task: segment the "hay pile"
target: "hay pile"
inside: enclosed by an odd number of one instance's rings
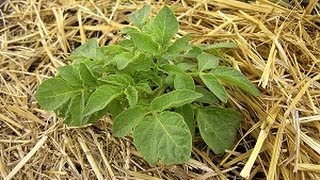
[[[229,92],[231,99],[228,104],[239,110],[245,118],[239,131],[239,141],[234,148],[221,157],[215,155],[196,138],[191,161],[183,165],[150,167],[137,153],[130,138],[120,139],[113,137],[110,130],[112,120],[105,118],[95,125],[79,129],[69,129],[51,113],[40,110],[33,95],[40,82],[56,74],[56,68],[69,63],[66,58],[73,50],[90,37],[99,37],[100,45],[116,43],[121,37],[119,29],[128,24],[126,15],[142,6],[144,2],[131,0],[127,1],[95,0],[82,1],[72,0],[56,0],[28,1],[12,0],[2,4],[0,14],[0,177],[7,179],[110,179],[236,179],[242,176],[251,179],[294,179],[320,179],[320,99],[320,25],[319,5],[316,0],[312,0],[303,7],[295,0],[287,7],[271,3],[265,0],[258,0],[249,4],[232,0],[182,0],[175,2],[149,1],[154,7],[153,14],[166,3],[171,5],[179,19],[181,27],[180,34],[191,33],[194,43],[209,43],[232,40],[240,47],[227,52],[226,61],[243,72],[247,77],[258,85],[262,95],[256,99],[231,88]]]

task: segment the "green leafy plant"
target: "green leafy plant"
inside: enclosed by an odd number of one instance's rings
[[[121,30],[126,36],[122,41],[115,45],[99,47],[96,39],[91,39],[75,50],[70,57],[74,63],[60,68],[56,77],[44,81],[39,87],[35,95],[38,102],[44,110],[53,111],[59,116],[64,118],[64,122],[70,126],[81,126],[95,122],[107,114],[113,115],[114,119],[112,130],[114,135],[120,137],[132,134],[135,146],[148,163],[153,164],[160,162],[164,164],[172,164],[185,162],[190,158],[192,149],[192,142],[195,132],[199,132],[204,141],[215,153],[219,154],[230,148],[234,143],[241,118],[239,114],[229,108],[223,108],[223,103],[227,103],[228,95],[224,85],[232,85],[256,97],[259,93],[257,88],[239,71],[231,67],[219,66],[222,58],[219,49],[235,47],[232,43],[224,43],[209,45],[193,45],[189,43],[191,36],[176,37],[179,27],[178,22],[173,12],[166,6],[152,19],[148,18],[152,7],[147,5],[130,15],[129,20],[137,27],[128,27]]]

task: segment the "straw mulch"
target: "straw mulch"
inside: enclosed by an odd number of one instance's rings
[[[215,156],[197,137],[193,150],[192,159],[187,163],[182,165],[149,167],[135,149],[130,137],[122,139],[115,138],[110,131],[112,120],[106,117],[94,125],[77,129],[71,129],[65,126],[61,119],[57,119],[54,114],[41,110],[35,101],[34,94],[39,84],[56,73],[56,68],[69,63],[67,57],[73,50],[90,37],[98,37],[100,45],[116,43],[122,37],[118,30],[127,25],[127,15],[143,5],[141,1],[130,0],[126,1],[96,0],[81,1],[73,0],[45,0],[39,1],[1,0],[0,25],[0,177],[7,179],[171,179],[240,179],[244,177],[251,179],[320,179],[320,64],[320,24],[319,5],[317,0],[311,0],[302,6],[295,0],[288,6],[278,5],[265,0],[248,3],[230,0],[204,0],[156,1],[146,1],[154,6],[153,15],[165,4],[169,4],[175,11],[181,26],[180,34],[191,33],[194,43],[211,43],[223,41],[234,41],[239,47],[227,51],[226,62],[239,69],[260,88],[261,96],[256,99],[234,89],[229,89],[230,100],[229,105],[239,110],[244,118],[239,133],[239,139],[234,149],[227,151],[224,156]]]

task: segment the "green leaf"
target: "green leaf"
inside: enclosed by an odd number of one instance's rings
[[[139,121],[144,117],[145,113],[145,112],[141,106],[135,106],[137,107],[127,109],[117,116],[116,117],[114,123],[112,127],[112,131],[116,137],[123,137],[129,134],[132,130],[132,129],[137,123]]]
[[[241,122],[241,118],[239,114],[229,109],[221,108],[212,108],[208,109],[200,109],[197,113],[197,121],[201,136],[209,147],[217,154],[224,153],[226,149],[230,149],[234,143],[236,138],[237,130]]]
[[[139,33],[139,30],[137,28],[133,27],[123,27],[125,28],[121,29],[121,33],[126,34],[135,33]]]
[[[215,105],[219,104],[219,100],[213,93],[209,91],[205,88],[202,86],[196,86],[196,89],[195,87],[196,92],[203,94],[203,97],[202,97],[198,99],[197,98],[197,102],[210,104],[217,104]]]
[[[71,98],[63,104],[61,106],[54,110],[55,114],[59,117],[63,118],[67,117],[68,113],[68,109],[70,102],[70,100]]]
[[[150,28],[152,29],[155,41],[157,42],[164,47],[167,46],[172,37],[176,34],[179,28],[179,25],[177,20],[173,12],[166,6],[164,6],[156,16],[153,20]]]
[[[159,52],[159,48],[158,44],[151,39],[152,38],[147,35],[142,33],[136,32],[138,33],[131,33],[129,34],[132,39],[132,40],[134,44],[139,50],[147,52],[154,54],[158,54]]]
[[[113,117],[115,117],[124,111],[126,106],[127,106],[127,104],[122,102],[123,101],[117,100],[119,99],[115,99],[113,100],[108,104],[106,108]]]
[[[149,57],[142,53],[137,57],[135,58],[131,64],[131,67],[137,71],[145,71],[150,70],[154,65],[154,61],[153,63],[152,57]]]
[[[83,83],[81,79],[80,74],[78,69],[71,65],[66,65],[68,66],[59,67],[58,70],[59,74],[57,75],[60,75],[62,79],[64,79],[70,86],[74,86],[81,87]]]
[[[215,56],[205,52],[201,53],[197,58],[198,62],[198,68],[200,71],[204,71],[205,70],[214,68],[218,66],[219,62],[219,58]]]
[[[117,54],[114,58],[115,63],[116,61],[117,67],[120,71],[121,70],[127,67],[127,65],[131,62],[132,62],[134,55],[132,53],[128,52],[124,52],[119,54]]]
[[[194,112],[192,106],[189,104],[185,104],[187,105],[184,105],[180,107],[178,107],[175,111],[181,115],[183,116],[184,120],[188,126],[192,135],[192,137],[194,137],[195,131],[195,121]]]
[[[85,106],[83,113],[84,116],[87,116],[93,113],[101,110],[105,108],[111,101],[117,97],[122,94],[122,89],[118,87],[110,85],[104,85],[102,86],[101,86],[94,91],[89,98]]]
[[[135,87],[137,90],[145,92],[149,94],[152,94],[153,92],[151,88],[148,83],[137,83]]]
[[[38,102],[43,109],[47,111],[51,111],[56,109],[63,105],[66,102],[74,95],[75,95],[80,92],[80,89],[76,88],[77,89],[74,89],[67,84],[67,82],[59,78],[52,78],[45,81],[39,86],[35,96]]]
[[[157,111],[162,111],[165,109],[182,106],[182,105],[191,103],[197,99],[202,97],[203,95],[194,91],[190,90],[184,90],[180,89],[182,90],[176,90],[166,94],[160,96],[155,98],[151,103],[151,106],[152,110]]]
[[[80,56],[81,57],[84,58],[95,59],[99,59],[103,57],[104,55],[100,48],[99,47],[98,43],[96,38],[93,38],[86,41],[86,42],[77,48],[75,50],[72,54],[71,57],[73,59],[81,60]]]
[[[161,65],[159,68],[160,70],[168,74],[173,74],[171,75],[180,74],[185,74],[185,72],[177,66],[176,65],[168,64],[163,64],[165,65]]]
[[[79,69],[80,73],[80,76],[86,86],[92,87],[97,86],[97,77],[94,76],[94,75],[87,65],[83,63],[80,63]]]
[[[218,79],[228,83],[231,85],[238,87],[243,90],[255,96],[259,96],[259,92],[255,85],[250,81],[239,71],[233,68],[221,66],[216,68],[211,71],[211,74],[217,77]]]
[[[197,65],[193,62],[189,61],[191,62],[187,61],[183,61],[185,62],[181,62],[177,64],[178,67],[184,71],[192,71],[192,69],[196,69]]]
[[[109,83],[113,85],[122,86],[127,86],[131,83],[126,79],[126,77],[120,74],[116,74],[118,75],[107,75],[109,76],[102,78],[100,78],[97,80]]]
[[[170,47],[169,45],[167,52],[165,53],[169,55],[167,56],[174,56],[180,54],[181,52],[190,50],[189,42],[191,38],[189,37],[191,36],[187,35],[181,38],[177,39]]]
[[[86,124],[88,122],[84,122],[83,116],[82,114],[84,107],[85,100],[83,94],[81,94],[71,99],[68,109],[69,116],[66,117],[64,121],[64,123],[65,123],[70,126],[81,126]]]
[[[174,78],[174,86],[176,90],[179,89],[184,89],[195,90],[195,86],[192,76],[191,76],[187,74],[176,74]]]
[[[235,48],[238,46],[233,42],[220,42],[218,43],[206,45],[200,45],[199,47],[204,50],[217,49],[230,49]]]
[[[140,9],[136,11],[129,15],[129,21],[133,22],[137,27],[141,28],[148,18],[149,15],[151,11],[151,6],[149,5],[144,5],[143,8]]]
[[[148,116],[138,122],[133,131],[133,140],[136,147],[149,164],[154,165],[160,160],[163,164],[172,164],[183,163],[189,160],[191,154],[192,146],[192,137],[189,129],[187,125],[184,121],[182,115],[172,112],[164,112],[160,114],[153,116]]]
[[[191,49],[186,53],[183,55],[183,57],[188,58],[196,58],[203,52],[201,48],[194,46],[193,45],[192,49]]]
[[[228,97],[226,91],[224,87],[218,80],[215,76],[211,74],[201,73],[200,76],[203,82],[214,95],[218,97],[219,100],[226,103],[228,99]]]
[[[130,108],[131,107],[133,107],[137,104],[138,100],[138,92],[135,87],[134,87],[130,85],[124,90],[124,92],[129,103]]]

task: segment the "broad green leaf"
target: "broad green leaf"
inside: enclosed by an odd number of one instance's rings
[[[63,118],[67,117],[68,113],[68,109],[71,99],[71,98],[63,104],[58,108],[54,110],[55,114],[59,117]]]
[[[81,126],[86,124],[87,123],[82,120],[84,120],[83,117],[82,112],[83,112],[85,100],[83,94],[81,94],[71,99],[68,109],[69,116],[66,117],[64,121],[67,125],[72,126]]]
[[[119,74],[115,75],[109,75],[106,77],[97,79],[100,81],[106,82],[114,85],[121,86],[126,86],[130,84],[130,83],[123,75]]]
[[[195,121],[194,112],[192,106],[189,104],[185,104],[187,105],[184,105],[180,107],[178,107],[175,111],[181,115],[183,116],[184,120],[188,126],[192,135],[192,137],[194,136],[195,132]]]
[[[238,46],[233,42],[221,42],[219,43],[212,44],[206,45],[200,45],[199,47],[204,50],[217,49],[230,49],[235,48]]]
[[[126,34],[135,33],[139,33],[139,30],[137,28],[131,27],[123,27],[125,28],[121,29],[121,33]]]
[[[159,52],[159,48],[158,44],[151,39],[152,38],[147,35],[142,33],[136,32],[138,33],[131,33],[129,34],[132,39],[132,40],[134,44],[139,50],[147,52],[154,54],[158,54]]]
[[[196,86],[196,89],[195,87],[196,92],[203,94],[203,97],[202,97],[198,99],[197,98],[197,102],[210,104],[218,104],[220,103],[218,98],[211,92],[202,86]]]
[[[84,116],[87,116],[93,113],[101,110],[105,108],[111,101],[117,97],[122,94],[122,89],[118,87],[110,85],[104,85],[102,86],[101,86],[94,91],[89,98],[85,106],[83,113]]]
[[[192,71],[192,69],[196,69],[197,65],[193,62],[186,61],[182,62],[181,62],[177,64],[178,67],[184,71]]]
[[[197,113],[197,121],[201,136],[209,147],[217,154],[224,153],[226,149],[230,149],[234,143],[236,138],[237,130],[241,122],[241,118],[239,114],[229,109],[223,108],[211,108],[207,109],[200,109]]]
[[[132,49],[134,46],[134,44],[132,40],[130,39],[125,39],[121,41],[120,41],[118,45],[123,48],[128,49]]]
[[[101,47],[102,52],[103,50],[104,55],[103,60],[103,64],[106,66],[114,62],[114,56],[115,56],[121,53],[126,52],[128,51],[123,47],[119,45],[109,45],[107,46]]]
[[[168,49],[166,53],[167,56],[172,57],[172,56],[174,57],[182,52],[190,50],[189,42],[191,38],[189,37],[191,36],[187,35],[181,38],[177,39],[172,45],[168,47]]]
[[[165,83],[169,88],[173,88],[174,86],[174,81],[175,75],[171,74],[169,74],[165,79]]]
[[[127,104],[117,99],[112,100],[109,104],[108,104],[106,108],[113,117],[115,117],[124,111],[126,106],[127,106]]]
[[[138,100],[138,92],[134,86],[130,85],[124,90],[124,92],[129,103],[130,108],[131,107],[133,107],[137,104]]]
[[[194,46],[193,45],[192,49],[191,49],[186,53],[183,55],[183,57],[188,58],[196,58],[203,52],[201,48]]]
[[[153,38],[163,47],[168,46],[168,44],[171,39],[177,32],[179,28],[179,25],[177,20],[173,12],[166,6],[164,6],[159,12],[153,20],[152,23],[151,27],[155,37]]]
[[[119,54],[117,54],[114,58],[115,63],[116,61],[117,67],[120,71],[121,70],[127,67],[128,64],[133,61],[133,59],[134,55],[132,53],[128,52],[124,52]]]
[[[238,87],[243,90],[255,96],[259,96],[259,92],[255,85],[250,81],[239,71],[233,68],[221,66],[216,68],[211,71],[211,74],[215,76],[219,79],[230,84],[231,85]]]
[[[151,88],[148,83],[137,83],[135,87],[137,90],[145,92],[149,94],[152,94],[153,92]]]
[[[161,77],[160,78],[159,74],[152,70],[148,71],[147,73],[145,72],[144,72],[141,74],[139,74],[141,81],[139,82],[149,83],[150,81],[154,83],[159,87],[161,87],[163,83],[162,81],[163,81]]]
[[[200,71],[204,71],[205,70],[214,68],[218,66],[219,62],[219,58],[215,56],[205,52],[201,53],[197,58],[198,62],[198,68]]]
[[[95,77],[95,76],[86,64],[82,63],[81,62],[79,67],[80,75],[80,76],[85,85],[91,87],[97,86],[97,77]]]
[[[192,76],[191,76],[187,74],[176,74],[174,78],[174,86],[176,90],[179,89],[184,89],[195,90],[195,86]]]
[[[95,59],[100,59],[103,57],[103,53],[99,47],[98,43],[96,38],[92,38],[92,39],[87,40],[84,44],[77,48],[75,50],[72,54],[71,57],[72,59],[76,59],[78,61],[82,59],[80,57],[84,58]]]
[[[180,74],[185,74],[185,73],[182,69],[175,65],[169,64],[163,64],[165,65],[161,65],[159,68],[160,70],[168,74],[173,74],[171,75]]]
[[[142,53],[137,57],[136,57],[130,65],[131,67],[137,71],[145,71],[150,70],[154,65],[154,61],[153,63],[152,57],[146,56],[146,55]]]
[[[211,74],[201,73],[200,76],[203,82],[214,95],[218,97],[219,100],[226,103],[228,99],[228,97],[226,91],[224,87],[218,80],[215,76]]]
[[[140,9],[136,11],[129,15],[129,21],[133,22],[137,27],[141,28],[148,18],[149,15],[151,11],[151,6],[149,5],[144,5],[143,8]]]
[[[151,106],[152,110],[157,111],[162,111],[165,109],[182,106],[182,105],[191,103],[197,99],[202,97],[203,95],[192,90],[186,90],[179,89],[166,94],[160,96],[155,98],[151,103]]]
[[[85,116],[83,122],[84,120],[85,124],[95,123],[100,119],[107,114],[109,110],[107,108],[107,107],[103,109],[93,113],[87,116]]]
[[[133,140],[136,147],[149,164],[154,165],[160,160],[163,164],[172,164],[183,163],[189,160],[191,155],[192,145],[192,137],[188,125],[184,122],[183,117],[179,114],[172,112],[162,112],[161,114],[152,116],[148,116],[139,121],[134,128],[133,133]]]
[[[129,134],[132,130],[132,129],[137,123],[139,121],[144,117],[145,113],[145,112],[141,106],[135,106],[137,107],[127,109],[120,114],[115,117],[114,123],[112,126],[112,131],[116,137],[123,137]]]
[[[58,70],[58,75],[60,75],[62,79],[63,79],[71,86],[75,86],[80,87],[84,84],[83,83],[81,79],[80,74],[78,69],[71,65],[66,65],[68,66],[59,67]]]
[[[38,102],[43,109],[47,111],[52,111],[58,108],[64,104],[66,102],[74,95],[75,95],[80,92],[80,89],[76,88],[77,89],[74,89],[67,84],[67,82],[59,78],[52,78],[45,81],[39,86],[35,96]]]

